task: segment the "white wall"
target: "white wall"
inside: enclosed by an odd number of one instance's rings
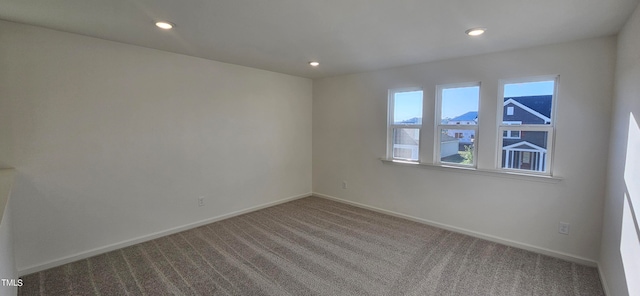
[[[595,264],[598,258],[601,232],[606,160],[614,73],[616,40],[614,36],[540,47],[442,61],[372,72],[314,80],[313,91],[313,188],[314,192],[355,202],[470,231],[561,255],[565,254]],[[478,138],[478,168],[495,169],[496,149],[496,114],[498,107],[498,79],[551,74],[560,74],[554,173],[565,179],[556,184],[504,178],[487,175],[455,172],[382,163],[379,158],[386,156],[387,89],[418,86],[424,88],[427,99],[425,106],[426,118],[432,118],[436,85],[481,81],[480,127]],[[571,232],[568,236],[557,233],[559,221],[571,223]],[[424,143],[422,157],[433,155],[433,147]],[[421,139],[433,139],[433,129],[425,128]],[[348,189],[341,189],[341,180],[348,181]]]
[[[609,155],[608,179],[605,200],[605,207],[600,262],[601,270],[607,283],[611,295],[640,295],[640,243],[637,222],[640,216],[640,37],[640,7],[639,5],[618,36],[617,62],[615,76],[615,94],[613,102],[612,122]]]
[[[0,169],[0,279],[13,280],[18,280],[18,275],[15,263],[13,234],[12,215],[10,200],[11,187],[13,183],[14,173],[12,169]],[[0,295],[17,295],[17,287],[15,286],[4,285],[0,282]]]
[[[155,233],[248,208],[311,192],[311,80],[40,28],[7,22],[0,23],[0,165],[15,167],[17,172],[12,203],[18,268],[24,272],[62,263],[67,256],[73,256]],[[197,207],[198,196],[205,196],[205,206]]]

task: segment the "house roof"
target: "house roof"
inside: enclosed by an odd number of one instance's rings
[[[417,139],[416,139],[412,136],[404,129],[398,129],[399,133],[395,135],[394,136],[394,144],[409,145],[419,145],[419,143]]]
[[[476,111],[469,111],[471,112],[464,113],[464,114],[451,119],[448,120],[450,121],[472,121],[476,120],[478,116],[478,112]]]
[[[507,150],[511,149],[511,150],[532,151],[537,151],[546,152],[546,149],[537,145],[534,144],[527,141],[522,141],[506,146],[503,147],[503,150]]]
[[[459,141],[458,139],[449,135],[445,133],[443,133],[440,138],[441,143],[454,141]]]
[[[552,95],[542,95],[538,96],[531,96],[509,97],[504,98],[505,104],[509,100],[513,100],[541,114],[550,119],[551,114],[552,102]]]

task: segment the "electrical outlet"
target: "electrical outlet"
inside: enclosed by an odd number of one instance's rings
[[[570,227],[569,223],[561,222],[559,224],[559,233],[567,235],[569,234]]]
[[[198,198],[198,205],[199,207],[204,206],[204,196],[202,196]]]
[[[342,189],[347,189],[347,182],[346,181],[342,181]]]

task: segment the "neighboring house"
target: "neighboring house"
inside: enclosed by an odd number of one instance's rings
[[[411,160],[419,160],[419,136],[420,130],[415,128],[409,128],[398,129],[394,130],[393,138],[393,157]],[[422,117],[414,117],[412,118],[395,122],[397,124],[418,125],[422,124]]]
[[[409,128],[404,129],[397,129],[393,136],[393,158],[399,158],[413,160],[419,159],[419,129]],[[397,124],[418,125],[422,124],[422,117],[414,117],[402,121],[396,122]]]
[[[393,158],[399,158],[413,160],[419,159],[419,129],[396,129],[393,135]]]
[[[460,141],[459,139],[448,135],[448,134],[443,133],[440,138],[440,157],[441,159],[450,156],[458,154]]]
[[[417,160],[419,155],[419,129],[399,129],[394,133],[393,157],[397,158]],[[459,139],[443,134],[441,137],[441,149],[440,154],[441,158],[458,154],[459,146]]]
[[[454,118],[448,119],[443,123],[449,125],[477,125],[478,111],[471,111],[459,116]],[[474,130],[454,130],[450,129],[447,133],[448,136],[458,139],[460,144],[473,144],[474,136]]]
[[[547,138],[542,132],[536,131],[504,131],[503,136],[502,167],[507,168],[523,169],[539,171],[544,171],[547,164],[545,162],[547,150]],[[538,96],[510,97],[504,98],[503,119],[503,124],[511,125],[530,124],[550,124],[552,97],[551,95]]]

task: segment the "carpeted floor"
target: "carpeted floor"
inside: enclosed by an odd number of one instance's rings
[[[22,277],[25,285],[19,289],[19,295],[604,295],[596,269],[436,228],[320,198],[310,197],[272,207],[44,271]]]

